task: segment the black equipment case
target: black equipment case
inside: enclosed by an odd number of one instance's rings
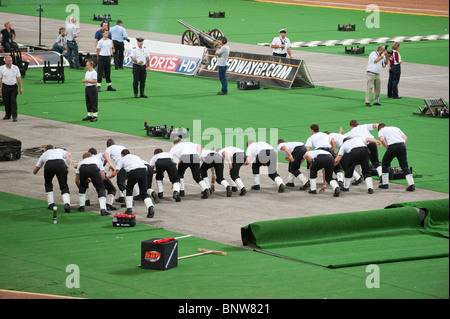
[[[2,135],[0,135],[0,161],[7,161],[16,160],[20,159],[21,155],[21,141]]]

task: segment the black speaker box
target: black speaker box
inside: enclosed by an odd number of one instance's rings
[[[146,269],[161,270],[165,270],[177,267],[178,253],[178,240],[173,240],[168,242],[156,244],[153,242],[161,238],[155,238],[141,242],[141,268]]]
[[[0,161],[7,161],[16,160],[20,159],[21,155],[21,141],[2,135],[0,135]]]

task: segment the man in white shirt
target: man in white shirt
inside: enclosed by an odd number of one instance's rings
[[[111,85],[111,57],[114,51],[112,40],[108,38],[109,32],[108,30],[103,30],[103,38],[98,41],[97,48],[98,63],[97,70],[98,75],[97,80],[97,90],[99,91],[101,90],[101,86],[103,75],[104,73],[107,84],[107,91],[117,91]]]
[[[216,51],[218,70],[219,75],[219,79],[222,85],[221,91],[220,91],[216,94],[221,95],[226,95],[228,92],[228,85],[226,72],[228,67],[228,59],[230,51],[230,49],[228,45],[227,44],[227,38],[225,37],[221,37],[219,41],[219,46],[217,50]]]
[[[379,100],[381,89],[381,80],[380,75],[383,68],[387,65],[388,61],[388,55],[386,50],[384,46],[380,45],[377,50],[372,52],[369,56],[366,72],[367,83],[365,100],[366,106],[371,107],[370,103],[372,91],[374,91],[374,105],[380,105]]]
[[[233,146],[229,146],[218,150],[217,151],[224,159],[228,163],[230,171],[230,175],[232,182],[236,186],[232,185],[232,190],[236,192],[235,188],[236,189],[240,190],[240,196],[244,196],[247,192],[244,184],[239,176],[239,172],[242,165],[248,165],[247,158],[244,151],[240,149]]]
[[[193,178],[197,184],[201,187],[202,199],[207,199],[211,193],[210,189],[203,179],[201,178],[200,163],[200,156],[202,151],[202,147],[200,144],[196,144],[189,142],[182,142],[181,138],[174,139],[174,145],[170,151],[170,153],[173,157],[177,157],[179,160],[178,167],[178,171],[180,178],[180,196],[183,197],[185,196],[184,180],[184,174],[188,167],[190,168]]]
[[[154,155],[151,159],[149,164],[156,170],[156,179],[158,190],[158,196],[161,200],[163,197],[163,184],[164,172],[167,172],[169,179],[173,186],[173,197],[177,202],[181,202],[180,194],[180,190],[181,186],[180,181],[180,177],[173,157],[169,152],[164,152],[160,147],[154,150]]]
[[[69,187],[67,183],[68,167],[72,158],[70,153],[62,149],[54,149],[53,145],[46,145],[44,149],[44,153],[42,154],[33,170],[33,174],[37,174],[44,165],[44,183],[48,204],[48,209],[52,210],[54,206],[54,202],[53,185],[52,180],[56,174],[64,203],[64,209],[66,213],[70,213],[70,196]]]
[[[203,149],[201,154],[201,158],[202,164],[200,168],[201,176],[207,185],[213,190],[211,186],[216,182],[221,185],[225,188],[227,197],[232,197],[232,189],[231,185],[227,182],[223,176],[224,164],[224,158],[217,152],[213,150],[207,149]],[[211,180],[211,184],[209,184],[208,175],[207,171],[211,168],[212,175]]]
[[[273,56],[287,57],[288,53],[290,58],[292,58],[291,49],[290,50],[291,45],[290,41],[286,36],[286,28],[279,30],[280,35],[274,38],[272,42],[270,47],[273,48]]]
[[[139,157],[130,153],[128,149],[124,149],[121,153],[122,158],[118,163],[113,173],[108,178],[110,179],[114,177],[123,169],[127,174],[126,195],[125,199],[126,207],[126,214],[132,214],[133,200],[133,191],[134,185],[138,184],[141,198],[142,197],[147,208],[147,218],[153,218],[155,213],[153,202],[148,192],[149,188],[148,181],[148,170],[143,160]]]
[[[277,170],[277,163],[278,157],[277,152],[272,146],[265,142],[256,142],[252,140],[247,140],[247,150],[246,152],[247,160],[248,162],[250,157],[255,159],[252,165],[252,170],[254,178],[254,184],[250,189],[256,190],[260,190],[260,166],[268,166],[268,176],[277,184],[279,193],[283,193],[285,189],[285,186],[282,178],[278,175]]]
[[[68,61],[71,69],[72,68],[79,69],[83,69],[80,65],[79,61],[79,57],[78,46],[76,39],[78,38],[80,33],[77,29],[75,23],[75,19],[74,17],[70,17],[65,29],[66,29],[67,51]]]
[[[310,185],[308,180],[300,171],[301,162],[303,161],[303,157],[307,150],[305,146],[302,142],[285,142],[284,139],[279,139],[278,142],[277,150],[286,156],[285,160],[289,161],[288,168],[289,175],[288,182],[285,186],[294,187],[294,178],[298,178],[302,183],[303,186],[300,188],[303,190],[307,189]]]
[[[15,65],[12,64],[12,57],[8,55],[4,57],[5,65],[0,67],[0,90],[2,94],[2,99],[5,106],[5,115],[2,120],[8,120],[12,118],[14,122],[17,122],[17,95],[23,93],[23,90],[21,76],[19,68]],[[17,84],[19,85],[19,90],[17,85]]]
[[[124,146],[115,144],[114,140],[112,139],[108,139],[106,143],[107,149],[106,147],[105,153],[107,153],[114,162],[115,165],[119,164],[118,163],[121,159],[122,158],[121,153],[126,147]],[[119,189],[119,198],[115,200],[120,203],[125,203],[126,180],[126,174],[125,170],[122,170],[118,172],[116,182]]]
[[[383,123],[378,124],[378,136],[381,143],[385,146],[386,150],[382,160],[382,184],[378,187],[386,189],[389,187],[389,178],[390,164],[394,158],[397,158],[400,166],[404,173],[408,184],[407,191],[415,191],[415,186],[413,176],[409,169],[407,158],[406,144],[408,139],[406,135],[397,127],[388,127]]]
[[[324,185],[319,192],[324,191],[326,186],[325,182],[329,184],[333,189],[333,197],[339,197],[340,193],[340,188],[338,183],[333,177],[334,159],[330,152],[323,150],[310,150],[305,153],[304,158],[310,165],[310,194],[317,194],[317,180],[316,182],[318,170],[324,170],[323,178],[324,180]]]
[[[148,98],[148,96],[144,93],[147,75],[147,70],[150,70],[150,54],[146,47],[143,44],[145,40],[141,37],[136,38],[137,44],[137,48],[135,46],[131,52],[130,57],[133,63],[133,89],[135,98]],[[141,93],[138,96],[138,90]]]

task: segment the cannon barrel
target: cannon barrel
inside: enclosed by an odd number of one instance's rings
[[[182,37],[182,44],[197,45],[201,45],[205,46],[209,48],[213,48],[217,47],[219,38],[223,35],[220,30],[216,29],[207,33],[196,28],[181,20],[177,21],[187,29],[184,33]],[[215,35],[216,37],[212,36]]]

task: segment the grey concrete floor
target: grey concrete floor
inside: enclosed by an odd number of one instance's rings
[[[165,180],[165,198],[156,206],[155,218],[146,219],[146,210],[143,202],[136,202],[134,209],[139,222],[177,232],[236,246],[242,246],[240,235],[240,228],[257,221],[380,209],[392,203],[433,199],[448,198],[448,194],[419,189],[412,193],[406,192],[404,186],[392,184],[389,190],[378,190],[375,180],[375,193],[371,195],[367,194],[364,184],[352,187],[349,193],[344,193],[338,198],[334,198],[329,187],[324,193],[313,195],[298,190],[298,185],[294,188],[287,188],[284,194],[277,193],[276,185],[264,174],[261,179],[262,188],[259,192],[250,190],[253,180],[250,167],[242,167],[241,176],[248,190],[247,195],[242,197],[235,193],[229,199],[221,186],[216,186],[216,192],[206,200],[200,199],[200,189],[193,180],[190,172],[186,172],[186,197],[178,204],[171,197],[170,184]],[[81,130],[75,125],[27,116],[19,115],[19,122],[4,121],[0,122],[0,133],[21,140],[23,149],[41,146],[47,143],[51,135],[52,144],[65,148],[72,153],[74,161],[81,159],[81,155],[91,146],[102,152],[106,149],[106,140],[111,137],[119,144],[126,146],[135,154],[149,161],[154,150],[157,146],[169,151],[171,142],[85,127]],[[364,75],[365,63],[364,59],[298,51],[294,51],[294,56],[305,59],[314,82],[319,85],[364,91],[365,81]],[[46,200],[42,171],[35,175],[31,172],[37,161],[37,157],[23,155],[19,161],[0,162],[0,191]],[[448,68],[410,64],[405,65],[401,88],[404,96],[424,98],[444,97],[448,100]],[[0,21],[11,21],[18,35],[17,42],[37,44],[37,18],[0,12]],[[42,43],[50,45],[56,38],[58,28],[63,25],[62,21],[44,18]],[[89,35],[79,40],[80,50],[94,52],[93,35],[98,26],[83,24],[81,28],[83,33]],[[128,30],[129,36],[139,36],[158,41],[179,42],[181,36],[166,35],[132,30]],[[75,211],[78,204],[78,192],[74,183],[75,171],[71,166],[69,174],[69,186],[71,190],[72,214],[83,214]],[[239,44],[240,50],[244,51],[270,54],[270,49],[253,45]],[[99,208],[95,190],[91,188],[91,211],[98,212]],[[287,182],[287,164],[279,163],[278,170],[283,179]],[[56,203],[62,203],[61,196],[55,191]],[[238,45],[230,42],[232,49]],[[330,80],[330,71],[335,75]]]

